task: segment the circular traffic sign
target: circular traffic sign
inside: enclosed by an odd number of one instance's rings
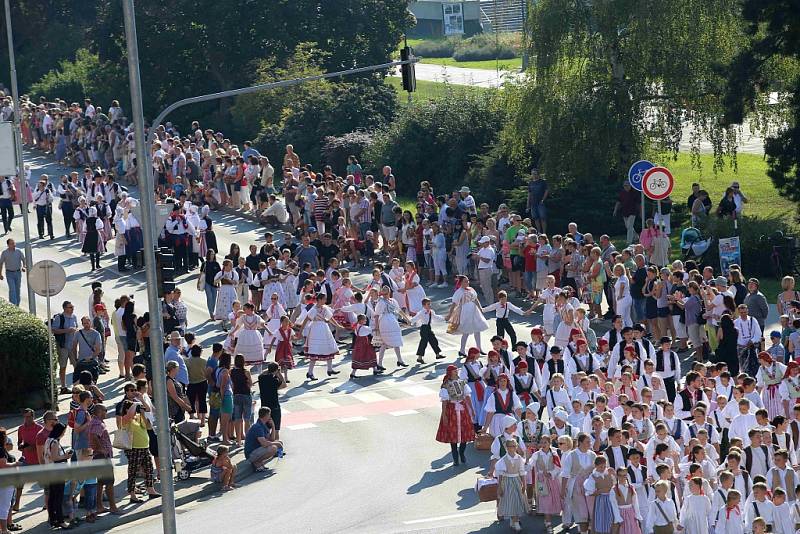
[[[671,194],[674,184],[674,178],[668,169],[664,167],[653,167],[644,174],[642,184],[642,191],[649,199],[657,201],[662,200]]]
[[[41,296],[54,296],[61,292],[65,286],[66,282],[66,274],[64,268],[59,264],[50,260],[41,260],[33,265],[28,278],[28,282],[35,293]]]
[[[644,175],[646,172],[655,166],[652,162],[645,160],[639,160],[630,167],[628,177],[632,187],[638,191],[642,191],[642,183]]]

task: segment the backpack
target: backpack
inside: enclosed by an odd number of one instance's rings
[[[60,334],[54,334],[54,337],[59,347],[64,348],[66,341],[66,334],[62,333]],[[58,329],[64,329],[65,323],[65,317],[63,313],[59,313],[61,314],[56,314],[53,318],[53,322],[57,316],[59,319],[59,324]]]
[[[700,310],[696,317],[696,321],[698,325],[703,325],[707,324],[707,319],[703,316],[706,312],[705,302],[701,297],[697,297],[700,301]]]

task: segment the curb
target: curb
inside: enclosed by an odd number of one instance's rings
[[[148,501],[134,509],[119,516],[108,514],[101,516],[93,523],[82,522],[69,531],[78,534],[87,534],[105,531],[161,514],[161,500],[156,500],[152,504]],[[221,485],[207,479],[206,483],[195,491],[191,491],[191,487],[186,487],[183,496],[176,493],[175,502],[176,508],[205,496],[215,494],[222,494],[220,489]],[[243,459],[237,463],[237,473],[235,482],[240,482],[256,472],[249,461]],[[26,528],[26,532],[52,532],[45,520],[44,522],[32,528]]]

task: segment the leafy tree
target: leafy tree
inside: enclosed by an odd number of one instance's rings
[[[754,114],[758,117],[778,120],[782,125],[766,141],[765,152],[769,166],[768,174],[782,195],[800,204],[800,13],[795,2],[788,0],[746,0],[743,4],[743,16],[747,23],[747,37],[746,46],[732,62],[730,68],[730,82],[725,101],[727,108],[727,119],[734,123],[740,123]],[[777,96],[777,102],[770,103],[770,90]]]
[[[533,40],[531,54],[534,59],[529,78],[511,91],[516,97],[509,101],[511,123],[502,138],[512,145],[512,154],[519,166],[538,164],[549,178],[558,178],[558,186],[577,190],[600,179],[621,180],[631,163],[649,151],[677,152],[684,124],[689,123],[711,140],[719,165],[724,155],[736,154],[736,135],[722,120],[722,101],[726,80],[719,66],[728,62],[737,52],[742,33],[738,0],[541,0],[532,6],[528,23]],[[541,157],[532,161],[525,155],[529,144],[536,145]],[[699,137],[691,140],[697,153]]]

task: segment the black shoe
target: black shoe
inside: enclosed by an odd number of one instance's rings
[[[466,464],[467,462],[466,458],[465,453],[460,453],[460,460],[462,464]]]
[[[419,357],[415,360],[420,364],[425,364],[425,362],[423,358],[421,357]]]
[[[307,372],[306,376],[310,381],[314,381],[319,380],[316,377],[308,373]]]
[[[359,377],[353,373],[350,374],[350,378],[351,380],[355,380]]]
[[[379,376],[383,374],[383,371],[377,368],[373,370],[373,375],[375,376]]]
[[[382,371],[386,371],[386,368],[380,365],[377,365],[376,367],[379,371],[384,372]]]
[[[406,363],[401,361],[402,362],[397,362],[397,366],[400,367],[405,368],[409,366],[410,365]]]
[[[441,359],[445,359],[445,356],[440,353],[435,355],[437,360]]]
[[[462,352],[460,350],[458,354],[460,358],[461,357],[466,358],[467,356],[468,355]]]
[[[333,370],[330,370],[326,372],[328,376],[336,375],[340,374],[340,371]]]
[[[161,494],[155,493],[153,494],[148,494],[148,500],[151,500],[156,499],[161,497]]]

